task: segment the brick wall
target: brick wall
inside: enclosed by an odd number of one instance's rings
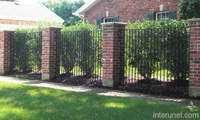
[[[190,24],[190,73],[189,82],[190,80],[189,89],[189,95],[192,96],[200,96],[200,18],[196,18],[198,19],[191,19],[189,20]]]
[[[99,18],[107,17],[106,16],[106,11],[110,11],[110,17],[114,17],[119,16],[119,22],[126,22],[129,20],[132,22],[138,20],[142,21],[143,19],[147,19],[147,14],[150,13],[156,12],[160,12],[160,4],[163,4],[164,6],[165,11],[178,11],[179,7],[178,6],[180,0],[102,0],[99,2],[89,10],[85,13],[85,18],[87,21],[88,19],[91,24],[96,24],[96,20]],[[178,18],[178,13],[177,16]]]
[[[59,75],[60,69],[60,46],[61,32],[61,28],[53,27],[44,27],[42,31],[42,80],[49,80],[54,78]]]
[[[122,31],[119,30],[124,29],[125,29],[125,23],[105,23],[101,25],[105,26],[103,27],[104,31],[103,36],[103,73],[102,82],[103,86],[114,87],[118,86],[120,82],[122,76],[124,76],[124,60],[122,55],[121,57],[122,52],[124,52],[124,35]]]
[[[18,20],[4,19],[0,19],[0,24],[13,25],[26,25],[31,26],[36,25],[36,21],[32,21],[22,20]]]
[[[14,31],[0,31],[0,75],[4,75],[10,72],[13,68],[13,53],[14,37]]]

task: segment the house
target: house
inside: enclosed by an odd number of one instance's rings
[[[42,23],[42,21],[55,22],[61,24],[65,21],[64,20],[47,8],[45,6],[37,4],[18,3],[14,2],[2,1],[0,1],[0,30],[5,29],[14,29],[20,26],[21,27],[31,27],[36,26],[39,24],[37,23]]]
[[[95,24],[100,25],[101,23],[110,22],[127,22],[129,19],[132,23],[133,22],[137,20],[143,21],[143,19],[156,20],[160,20],[175,19],[179,16],[177,13],[179,7],[178,7],[180,0],[91,0],[85,4],[80,8],[72,14],[83,18],[88,21],[92,24]]]

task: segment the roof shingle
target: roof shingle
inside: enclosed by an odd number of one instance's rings
[[[32,20],[36,21],[41,20],[50,20],[59,22],[63,23],[64,21],[64,20],[47,8],[45,6],[37,4],[20,3],[10,2],[0,1],[0,20],[1,18],[5,19],[9,19],[26,20]]]

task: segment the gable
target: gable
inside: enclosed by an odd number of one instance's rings
[[[89,0],[88,2],[83,5],[83,6],[73,13],[71,14],[78,16],[84,16],[85,15],[85,11],[86,12],[90,9],[100,1],[102,0]]]

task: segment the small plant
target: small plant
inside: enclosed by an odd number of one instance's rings
[[[192,101],[190,101],[190,105],[185,108],[188,108],[191,112],[195,112],[198,111],[198,107],[194,105]]]

